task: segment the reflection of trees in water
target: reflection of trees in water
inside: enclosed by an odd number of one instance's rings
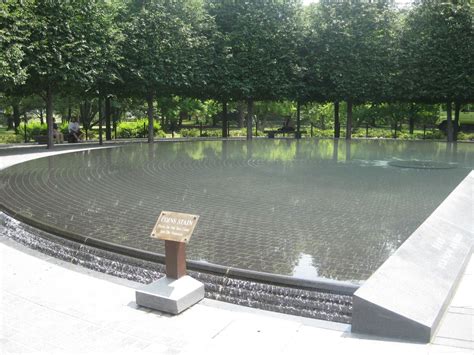
[[[161,142],[151,146],[145,145],[136,146],[134,145],[103,151],[104,157],[112,159],[103,163],[106,164],[130,165],[138,167],[147,160],[171,161],[176,159],[181,160],[189,159],[196,161],[200,161],[208,159],[236,161],[256,160],[290,162],[296,160],[329,160],[338,161],[377,160],[408,159],[461,162],[468,167],[474,167],[474,145],[466,143],[460,143],[449,145],[443,142],[394,141],[390,140],[353,140],[349,142],[342,140],[321,139],[316,140],[273,139],[275,140],[235,141]],[[143,150],[147,150],[147,155],[143,154]]]
[[[461,164],[473,166],[474,145],[462,144],[448,146],[444,143],[373,141],[352,141],[350,148],[352,160],[346,164],[346,142],[329,140],[254,140],[249,150],[247,142],[232,141],[224,142],[216,141],[135,145],[63,155],[33,161],[1,171],[0,199],[8,202],[12,209],[76,233],[151,251],[162,252],[162,245],[148,237],[160,210],[172,210],[200,214],[201,219],[189,248],[189,258],[230,266],[291,275],[302,254],[310,255],[321,276],[329,278],[365,278],[376,269],[447,195],[467,173],[466,169],[439,171],[377,167],[360,161],[421,157],[434,160],[457,159]],[[31,182],[30,190],[25,190],[25,182]]]

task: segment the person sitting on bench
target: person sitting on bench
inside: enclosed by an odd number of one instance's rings
[[[292,121],[290,116],[288,116],[283,122],[283,126],[279,129],[278,130],[278,131],[283,132],[293,132],[295,129]]]
[[[73,143],[80,142],[82,142],[83,133],[82,132],[80,129],[80,126],[77,119],[75,117],[69,124],[68,128],[70,136],[72,136]]]
[[[60,131],[58,126],[57,123],[53,122],[53,137],[55,141],[55,143],[63,143],[64,141],[64,136],[62,132]]]

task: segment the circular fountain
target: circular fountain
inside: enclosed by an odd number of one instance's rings
[[[233,141],[161,142],[155,145],[135,144],[104,150],[93,150],[48,157],[20,164],[1,171],[0,199],[3,210],[22,223],[17,224],[7,216],[3,216],[3,226],[8,229],[37,227],[49,244],[53,235],[78,243],[71,255],[84,255],[83,262],[92,265],[109,260],[116,270],[131,268],[128,277],[144,282],[159,276],[162,271],[156,261],[162,260],[163,245],[149,236],[158,215],[164,210],[200,215],[200,222],[188,247],[189,268],[206,284],[207,296],[263,308],[344,321],[350,318],[350,295],[360,282],[368,278],[428,216],[473,167],[472,154],[461,154],[472,149],[468,144],[454,153],[436,149],[436,144],[421,144],[414,150],[411,143],[366,141],[349,143],[333,141],[258,140],[253,142]],[[449,165],[452,169],[437,169],[435,173],[422,167],[400,169],[391,163],[397,159],[407,161],[422,159]],[[115,255],[128,266],[118,266]],[[87,255],[99,255],[87,262]],[[318,306],[313,311],[309,304]]]

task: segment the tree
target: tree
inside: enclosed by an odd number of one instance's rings
[[[458,110],[461,103],[468,102],[474,97],[474,39],[473,12],[469,1],[458,0],[449,2],[427,1],[419,1],[407,16],[400,39],[399,74],[397,79],[400,98],[404,100],[430,103],[445,102],[447,106],[447,140],[450,142],[454,140],[452,115],[452,103],[454,101]]]
[[[147,114],[149,123],[148,130],[148,142],[153,143],[153,104],[155,97],[166,97],[174,94],[189,93],[190,89],[199,91],[205,83],[201,76],[203,72],[201,63],[206,60],[203,48],[207,48],[207,38],[204,34],[207,18],[200,1],[193,1],[179,0],[174,1],[158,0],[141,1],[136,0],[129,3],[120,20],[124,39],[122,46],[122,53],[125,68],[123,76],[127,84],[129,92],[146,99],[148,109]]]
[[[15,129],[15,133],[18,133],[18,128],[21,120],[20,115],[20,107],[23,95],[20,88],[25,82],[28,76],[26,67],[24,62],[25,52],[25,48],[28,43],[29,33],[27,12],[20,2],[12,0],[5,0],[0,3],[0,92],[4,93],[3,103],[12,108],[12,113],[8,119],[8,129]],[[29,2],[24,5],[28,7]]]
[[[4,92],[13,87],[23,84],[27,77],[27,73],[26,68],[23,62],[25,54],[25,47],[27,43],[29,35],[28,22],[28,18],[25,14],[24,6],[20,2],[13,0],[5,0],[0,3],[0,91]],[[25,7],[29,6],[25,3]]]
[[[317,88],[312,92],[318,92],[325,100],[334,102],[347,101],[346,139],[351,139],[352,121],[352,105],[368,102],[380,102],[390,98],[390,74],[393,67],[392,61],[394,37],[393,26],[394,12],[390,5],[391,1],[366,2],[360,1],[322,1],[320,5],[309,8],[310,17],[308,45],[310,46],[310,56],[308,62],[308,71],[312,77],[311,84]],[[338,128],[334,134],[339,135]],[[340,111],[336,107],[335,114]]]
[[[103,59],[101,49],[106,45],[107,39],[104,35],[107,24],[104,20],[104,16],[108,13],[106,5],[100,1],[90,0],[72,0],[68,1],[54,0],[35,0],[28,4],[25,8],[30,34],[25,50],[24,62],[29,76],[26,83],[29,89],[42,95],[46,103],[46,117],[48,128],[48,148],[53,147],[53,99],[55,94],[59,92],[76,91],[80,88],[84,90],[92,86],[100,69],[103,65]]]
[[[220,34],[218,48],[219,63],[224,63],[223,69],[217,72],[221,76],[219,82],[224,82],[223,86],[225,94],[229,94],[233,100],[247,100],[247,139],[252,139],[252,128],[253,104],[255,100],[278,99],[289,96],[291,88],[291,81],[295,71],[298,29],[298,15],[301,9],[301,3],[297,0],[267,0],[233,1],[207,0],[208,8],[210,13],[215,19],[217,29]]]
[[[116,97],[111,93],[116,90],[118,85],[123,84],[120,72],[122,63],[120,55],[120,44],[123,38],[118,26],[115,21],[121,9],[118,3],[112,3],[107,8],[108,12],[100,14],[102,19],[100,23],[103,27],[102,38],[101,37],[102,46],[98,49],[101,62],[97,69],[94,82],[93,91],[99,98],[99,118],[98,122],[99,126],[99,141],[102,145],[102,118],[105,117],[106,131],[106,140],[111,140],[111,128],[112,100]],[[105,107],[102,107],[103,98],[105,102]]]

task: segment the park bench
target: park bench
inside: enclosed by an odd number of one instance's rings
[[[300,130],[299,135],[298,132],[296,130],[290,131],[286,130],[264,130],[264,133],[268,135],[266,136],[271,139],[275,138],[275,135],[281,134],[286,135],[286,134],[290,134],[294,135],[295,138],[301,138],[301,135],[308,133],[304,130]]]
[[[33,137],[35,141],[39,144],[47,144],[48,140],[48,136],[46,135],[38,135]]]
[[[48,136],[46,135],[37,135],[33,137],[34,141],[38,143],[39,144],[47,144],[48,142]],[[74,141],[73,137],[71,134],[67,133],[68,134],[64,134],[64,142],[72,143],[76,143],[78,142]]]

